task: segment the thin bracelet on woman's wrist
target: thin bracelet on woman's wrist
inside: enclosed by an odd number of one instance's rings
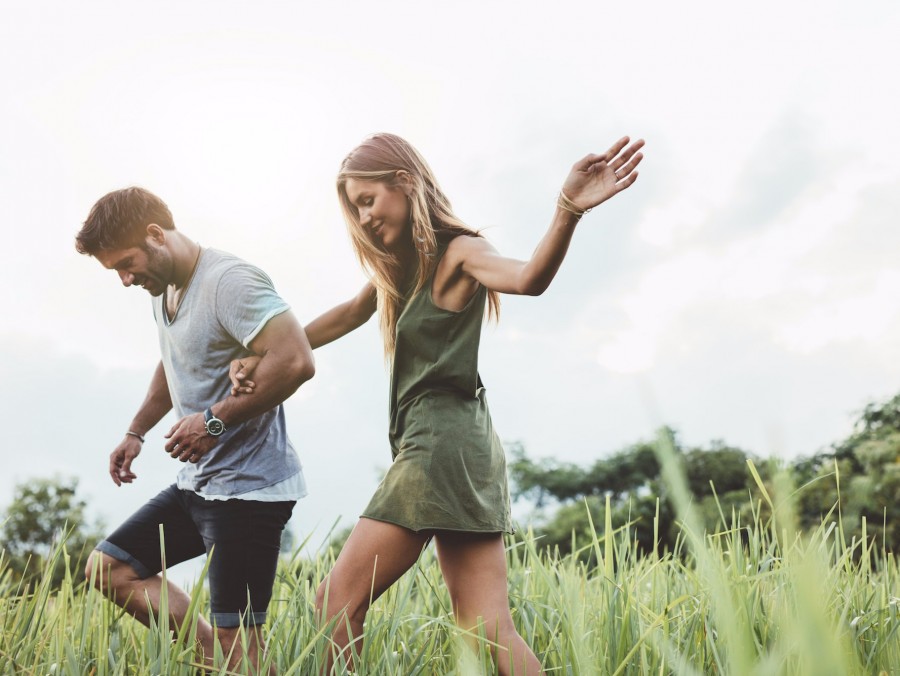
[[[560,208],[573,214],[579,218],[590,211],[591,211],[591,208],[581,210],[572,200],[568,198],[562,190],[560,190],[557,201],[557,206]]]

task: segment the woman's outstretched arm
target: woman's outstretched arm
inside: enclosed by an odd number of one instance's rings
[[[631,186],[638,177],[637,166],[644,157],[639,151],[644,144],[642,139],[628,146],[629,138],[625,136],[602,155],[591,154],[576,163],[564,182],[551,225],[527,262],[503,257],[484,238],[464,237],[456,238],[448,251],[461,271],[490,289],[505,293],[524,295],[539,295],[549,287],[565,256],[577,224],[584,213]]]
[[[376,292],[372,283],[367,283],[355,297],[328,310],[304,327],[306,335],[312,350],[334,341],[359,327],[371,318],[376,309]],[[260,359],[257,355],[250,356],[232,361],[229,370],[229,377],[232,383],[232,395],[251,394],[256,384],[250,379]]]
[[[311,347],[315,349],[340,338],[366,323],[372,316],[376,310],[376,293],[375,288],[371,283],[367,283],[359,293],[351,299],[330,309],[306,325],[305,330]]]

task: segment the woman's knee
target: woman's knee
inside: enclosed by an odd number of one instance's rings
[[[317,589],[315,599],[316,612],[321,615],[324,610],[326,610],[328,578],[325,578],[320,584]]]
[[[369,606],[368,597],[356,598],[337,587],[331,584],[331,577],[327,577],[320,584],[316,593],[316,609],[321,619],[329,620],[339,614],[345,614],[352,623],[360,623],[365,619]]]
[[[461,605],[454,603],[454,617],[458,626],[468,631],[484,632],[487,639],[494,641],[516,631],[510,612],[506,608],[500,609]]]

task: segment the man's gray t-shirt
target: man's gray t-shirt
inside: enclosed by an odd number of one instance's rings
[[[228,253],[207,248],[202,250],[193,276],[174,317],[170,321],[165,310],[165,293],[153,299],[153,311],[157,324],[163,364],[175,414],[181,417],[202,411],[230,395],[229,365],[232,360],[250,355],[248,346],[271,318],[288,310],[289,306],[275,291],[270,278],[261,270]],[[222,496],[235,496],[280,482],[302,471],[299,460],[287,435],[283,407],[279,405],[255,418],[229,427],[209,453],[196,463],[186,463],[178,475],[177,486],[182,489]]]

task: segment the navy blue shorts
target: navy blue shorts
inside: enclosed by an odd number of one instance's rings
[[[193,492],[179,489],[173,484],[150,500],[95,548],[100,551],[131,566],[142,579],[156,575],[166,568],[207,553],[210,557],[208,576],[212,622],[222,628],[234,628],[243,624],[250,626],[264,623],[275,576],[282,532],[292,512],[295,501],[267,502],[243,500],[207,500]],[[160,524],[163,528],[164,563],[160,545]]]

